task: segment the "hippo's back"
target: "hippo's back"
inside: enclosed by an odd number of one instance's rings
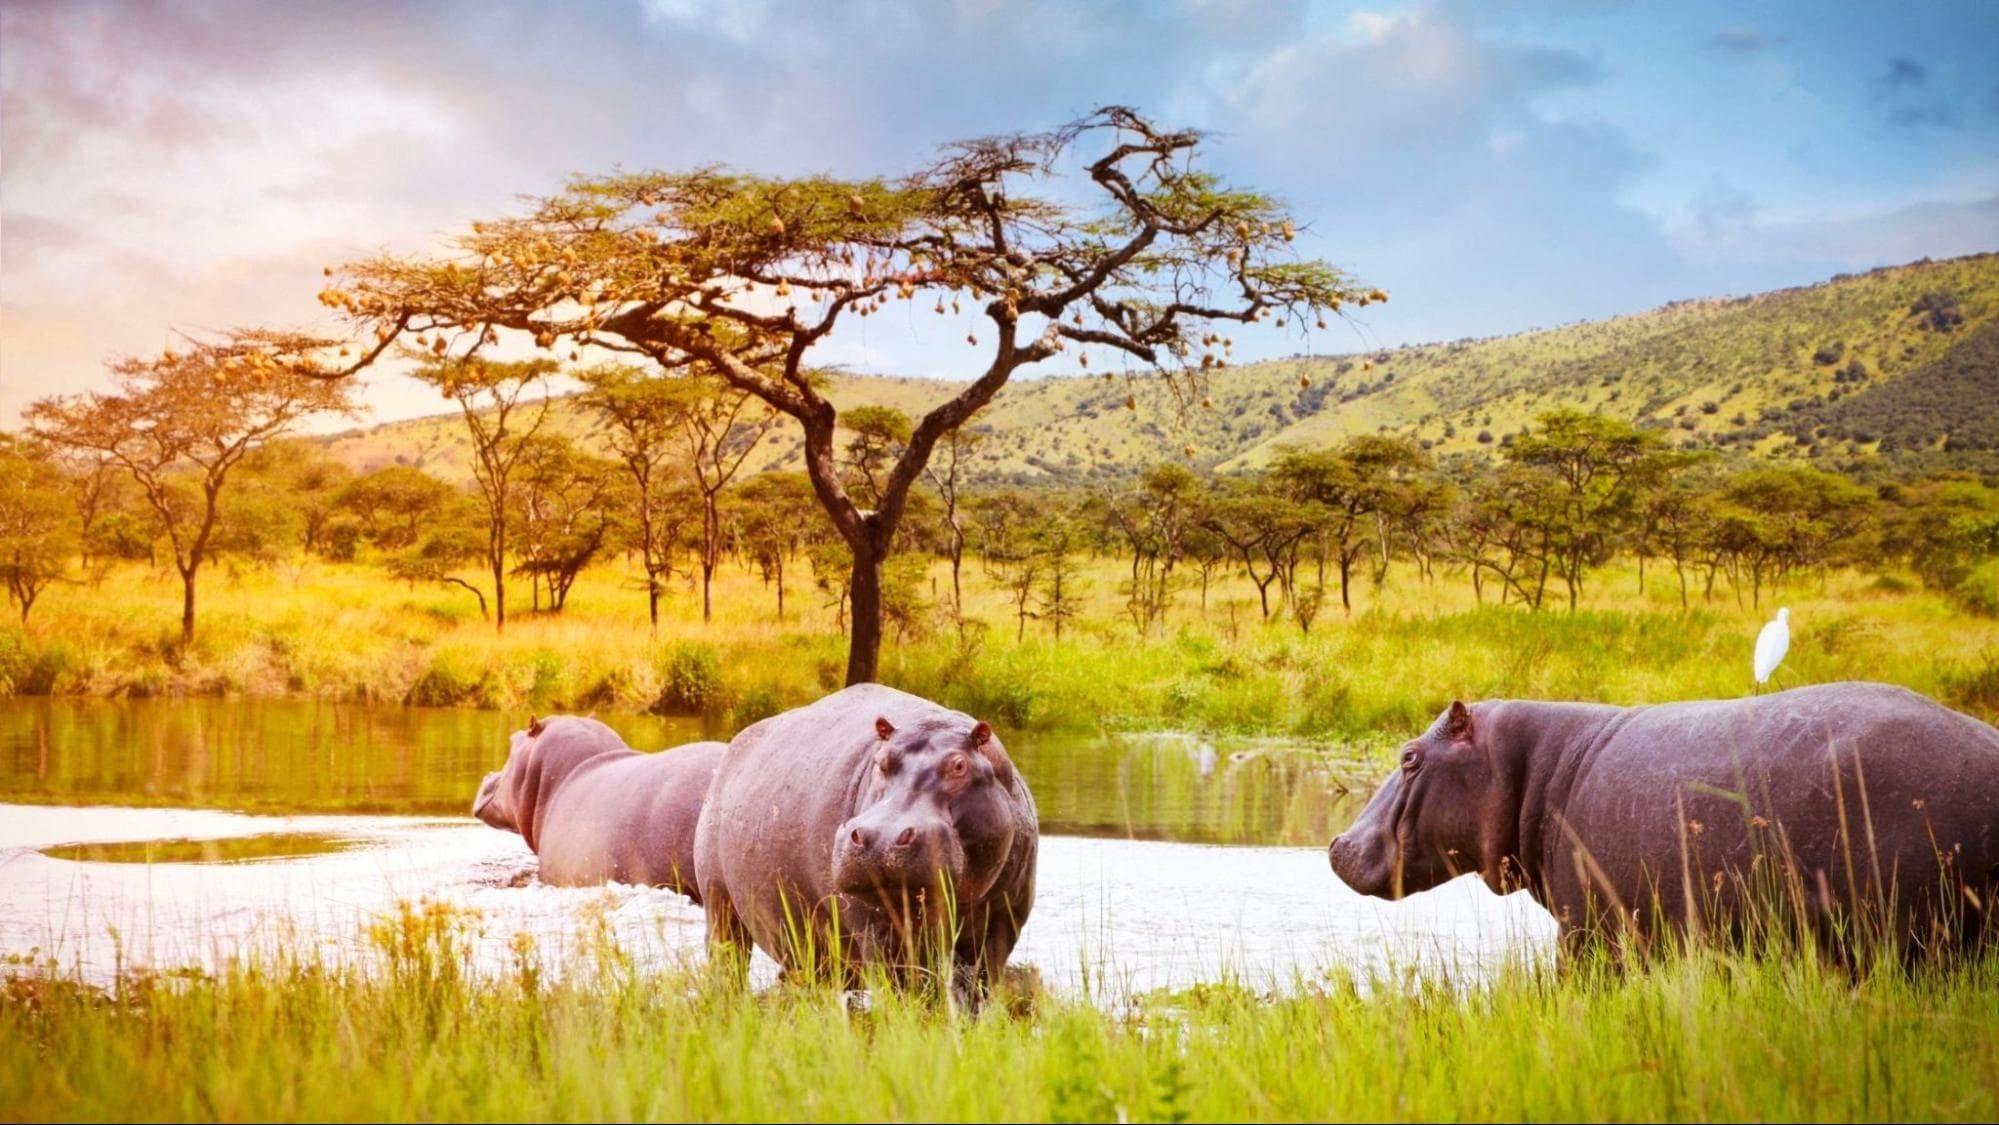
[[[1569,876],[1556,862],[1557,879],[1608,878],[1626,895],[1659,893],[1673,907],[1687,886],[1721,885],[1728,870],[1747,871],[1759,857],[1796,872],[1806,887],[1857,888],[1878,899],[1888,890],[1907,902],[1925,901],[1960,875],[1977,885],[1999,880],[1999,730],[1903,688],[1869,683],[1834,683],[1739,700],[1678,703],[1630,709],[1607,723],[1590,753],[1580,756],[1570,786],[1546,829],[1551,853],[1566,854],[1579,843],[1602,874]]]
[[[551,885],[585,885],[608,882],[669,887],[701,902],[695,875],[694,847],[698,822],[712,777],[727,745],[720,742],[699,742],[656,753],[620,755],[582,766],[551,803],[550,820],[559,822],[564,831],[546,833],[540,857],[540,878]]]

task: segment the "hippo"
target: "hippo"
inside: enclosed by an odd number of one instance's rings
[[[1029,789],[988,724],[919,697],[865,682],[747,727],[731,741],[715,774],[695,840],[695,872],[705,901],[710,951],[740,977],[751,944],[766,950],[789,974],[809,972],[852,986],[865,966],[879,968],[898,986],[941,983],[926,970],[949,968],[951,996],[976,1007],[1008,959],[1033,902],[1039,820]]]
[[[1602,938],[1619,953],[1666,933],[1739,939],[1774,928],[1808,937],[1842,958],[1872,948],[1912,958],[1963,949],[1981,939],[1999,875],[1999,730],[1904,688],[1872,683],[1832,683],[1742,699],[1629,707],[1506,700],[1450,705],[1424,734],[1403,746],[1400,764],[1350,828],[1328,847],[1332,870],[1350,887],[1371,897],[1400,898],[1474,871],[1499,894],[1523,888],[1557,919],[1567,951]]]
[[[539,858],[539,877],[544,884],[572,886],[611,882],[669,887],[700,904],[702,897],[694,877],[693,841],[708,784],[726,746],[720,742],[698,742],[655,754],[631,750],[609,726],[586,717],[562,716],[536,720],[513,735],[505,767],[486,776],[471,809],[474,816],[491,826],[519,833]]]

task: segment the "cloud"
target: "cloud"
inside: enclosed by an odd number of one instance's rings
[[[1896,57],[1889,60],[1887,69],[1877,81],[1881,86],[1891,89],[1900,87],[1919,86],[1927,84],[1929,71],[1921,64],[1905,57]]]
[[[1771,50],[1788,42],[1785,37],[1768,33],[1747,25],[1732,25],[1718,30],[1705,41],[1706,46],[1715,50],[1743,54],[1752,54]]]
[[[1811,217],[1767,222],[1759,221],[1753,202],[1731,189],[1717,186],[1694,201],[1694,220],[1678,232],[1683,246],[1691,255],[1740,261],[1803,263],[1834,270],[1874,267],[1925,258],[1945,258],[1999,249],[1999,195],[1965,201],[1932,201],[1844,215]]]
[[[1874,79],[1875,101],[1882,106],[1888,121],[1897,127],[1911,129],[1929,126],[1956,126],[1960,120],[1957,111],[1941,93],[1933,93],[1928,68],[1914,60],[1904,56],[1889,59],[1886,69]]]
[[[1649,159],[1623,131],[1593,117],[1559,117],[1541,108],[1544,100],[1588,91],[1606,78],[1598,63],[1580,53],[1489,38],[1445,9],[1416,9],[1400,13],[1366,37],[1329,37],[1288,44],[1273,50],[1228,98],[1229,142],[1255,154],[1256,181],[1314,202],[1311,251],[1351,265],[1361,278],[1388,288],[1395,299],[1367,316],[1375,332],[1394,338],[1493,333],[1638,307],[1678,295],[1680,273],[1655,222],[1618,201],[1621,191]]]

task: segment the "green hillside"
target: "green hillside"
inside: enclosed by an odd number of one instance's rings
[[[1644,313],[1505,337],[1415,346],[1373,353],[1285,359],[1221,370],[1179,393],[1157,379],[1061,375],[1021,380],[1006,389],[973,424],[990,432],[981,475],[1028,481],[1123,475],[1161,460],[1186,458],[1222,471],[1264,464],[1285,446],[1318,446],[1370,430],[1410,434],[1440,452],[1494,452],[1540,412],[1564,405],[1613,414],[1671,432],[1678,444],[1751,450],[1774,457],[1808,456],[1843,469],[1952,467],[1999,472],[1999,254],[1926,261],[1754,296],[1681,301]],[[333,454],[360,469],[414,463],[445,476],[466,476],[466,441],[455,415],[385,425],[328,438]],[[875,403],[917,414],[952,393],[951,383],[913,378],[834,375],[830,394],[842,408]],[[758,467],[799,467],[798,433],[788,427],[767,443]],[[556,431],[587,439],[588,418],[563,401],[549,423]]]

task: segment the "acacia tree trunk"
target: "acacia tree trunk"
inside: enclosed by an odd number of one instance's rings
[[[506,618],[504,575],[504,553],[503,540],[495,538],[489,551],[489,564],[495,587],[495,610],[496,632],[503,632]]]
[[[179,568],[183,581],[183,612],[181,626],[180,648],[184,651],[190,648],[194,639],[196,615],[196,578],[199,564],[197,562]]]
[[[719,539],[720,535],[717,493],[703,490],[702,596],[703,604],[703,624],[708,624],[712,619],[712,577],[719,561]]]
[[[870,512],[864,519],[864,532],[853,545],[853,564],[850,576],[851,622],[849,659],[846,680],[847,685],[876,681],[883,626],[882,576],[885,552],[878,541],[878,517]]]

